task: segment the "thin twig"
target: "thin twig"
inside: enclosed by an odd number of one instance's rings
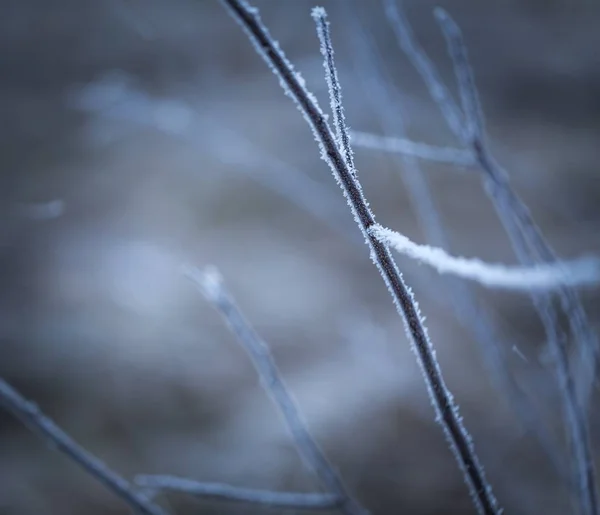
[[[352,145],[368,149],[400,154],[417,158],[424,160],[464,167],[471,168],[477,164],[471,152],[456,148],[446,147],[441,147],[413,141],[409,139],[394,137],[387,137],[365,132],[352,130],[350,133]]]
[[[432,97],[444,115],[450,128],[461,141],[471,149],[476,160],[483,173],[485,188],[510,238],[516,254],[520,261],[527,265],[543,262],[556,262],[558,258],[545,240],[526,207],[510,186],[506,173],[497,163],[487,148],[483,118],[478,95],[460,29],[442,9],[436,9],[435,13],[445,35],[454,66],[464,111],[462,115],[431,61],[417,42],[407,21],[393,0],[385,0],[386,12],[398,39],[399,44],[421,75]],[[594,378],[594,371],[583,375],[579,388],[570,370],[568,354],[566,350],[567,337],[559,324],[558,315],[550,297],[546,295],[532,292],[531,296],[546,331],[549,347],[553,352],[573,456],[576,466],[575,476],[582,509],[585,514],[598,514],[595,474],[592,461],[586,415],[581,405],[587,403]],[[597,360],[597,339],[590,326],[576,291],[563,286],[558,292],[561,306],[569,321],[571,333],[579,342],[579,350],[584,368]],[[456,123],[465,116],[469,119],[463,124]]]
[[[448,89],[440,79],[437,71],[426,54],[420,47],[410,25],[395,0],[383,0],[385,13],[394,32],[399,45],[422,77],[428,88],[431,96],[440,109],[450,128],[454,134],[458,135],[460,140],[464,139],[465,126],[463,113],[461,113]]]
[[[140,487],[147,488],[152,491],[168,491],[185,493],[202,498],[260,505],[271,508],[277,508],[303,510],[329,510],[336,509],[340,502],[339,498],[332,494],[283,492],[235,487],[227,484],[198,482],[188,479],[165,475],[139,475],[135,480]]]
[[[194,268],[185,268],[185,274],[192,279],[206,298],[220,313],[244,350],[249,355],[265,389],[279,410],[293,438],[299,454],[307,466],[321,482],[325,488],[339,500],[339,510],[348,515],[368,515],[368,512],[353,499],[338,473],[329,462],[324,453],[312,436],[298,409],[294,400],[283,380],[269,348],[246,319],[224,286],[218,271],[211,269],[200,271]]]
[[[258,16],[258,11],[241,0],[222,0],[233,16],[245,30],[256,49],[279,79],[286,94],[292,98],[310,126],[321,150],[321,156],[329,164],[336,179],[348,201],[350,207],[371,251],[372,258],[387,286],[406,327],[425,378],[434,408],[471,491],[475,505],[481,513],[498,514],[499,509],[475,452],[472,441],[463,424],[456,405],[444,382],[439,365],[411,291],[406,285],[388,249],[368,232],[375,223],[375,219],[362,192],[362,188],[357,177],[348,166],[342,149],[338,148],[335,137],[313,95],[307,91],[302,80],[272,38]],[[330,76],[330,80],[337,79]],[[332,60],[332,55],[327,58]]]
[[[123,500],[136,512],[146,515],[169,515],[164,510],[133,489],[129,482],[110,469],[100,460],[78,444],[50,419],[34,404],[26,399],[4,380],[0,378],[0,402],[30,429],[44,437],[55,448],[85,470]]]

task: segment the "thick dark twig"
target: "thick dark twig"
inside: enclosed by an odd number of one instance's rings
[[[456,405],[445,384],[420,314],[411,292],[405,283],[387,247],[379,242],[369,231],[375,223],[375,219],[362,192],[362,188],[353,170],[349,167],[343,150],[337,146],[336,139],[313,95],[306,90],[303,82],[272,38],[260,20],[257,10],[240,0],[221,0],[244,29],[257,50],[279,79],[284,90],[295,102],[313,131],[321,149],[322,158],[329,164],[348,201],[350,207],[371,251],[372,258],[387,286],[401,316],[424,374],[434,408],[472,493],[476,506],[481,513],[498,514],[499,509],[475,452],[471,439],[464,426]]]
[[[189,479],[163,475],[139,475],[135,480],[140,487],[147,488],[152,491],[168,491],[185,493],[202,498],[260,505],[267,507],[300,510],[329,510],[336,509],[340,503],[339,498],[332,494],[283,492],[235,487],[227,484],[198,482]]]
[[[4,380],[0,379],[0,404],[2,404],[34,432],[38,433],[51,443],[57,450],[61,452],[99,481],[124,501],[136,512],[146,515],[169,515],[164,510],[133,489],[130,483],[110,469],[100,460],[87,451],[77,443],[50,419],[34,404],[23,397]]]
[[[472,150],[475,159],[483,173],[484,185],[509,236],[516,254],[520,261],[528,265],[543,262],[557,262],[557,257],[544,238],[525,205],[511,188],[506,174],[494,159],[487,147],[483,116],[477,91],[460,29],[444,10],[437,8],[435,14],[446,38],[457,78],[464,113],[461,114],[431,61],[416,41],[409,24],[393,0],[385,0],[386,12],[398,39],[399,44],[421,75],[432,97],[444,115],[449,126],[458,138]],[[550,296],[532,292],[531,297],[543,323],[555,361],[564,410],[576,467],[576,482],[583,514],[598,514],[595,474],[585,411],[582,406],[587,400],[594,373],[586,374],[578,387],[570,370],[568,354],[566,348],[567,338],[558,321],[558,314]],[[597,359],[597,339],[590,326],[577,294],[572,288],[562,287],[558,292],[561,306],[569,321],[572,336],[577,339],[584,369],[587,361],[594,363]],[[463,124],[456,123],[465,117],[467,121]]]
[[[204,295],[220,313],[244,350],[249,355],[265,389],[279,410],[293,438],[299,454],[307,466],[321,482],[325,488],[339,500],[339,510],[348,515],[368,515],[368,512],[353,499],[338,473],[329,462],[324,453],[312,436],[283,380],[267,345],[254,330],[239,309],[233,299],[223,286],[219,273],[215,270],[201,271],[190,267],[186,273],[195,283]]]

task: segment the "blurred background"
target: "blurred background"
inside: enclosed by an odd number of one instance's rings
[[[250,362],[211,306],[180,273],[180,264],[217,265],[244,312],[270,346],[313,433],[354,493],[375,514],[473,514],[466,487],[438,426],[406,335],[337,187],[302,118],[236,24],[216,0],[4,0],[0,6],[0,149],[2,154],[0,240],[0,374],[38,404],[72,436],[122,474],[161,473],[277,490],[315,491],[318,485],[301,463],[281,419],[262,390]],[[600,252],[600,148],[600,7],[589,0],[540,0],[405,0],[404,7],[416,34],[454,92],[454,81],[443,38],[432,16],[433,5],[444,5],[464,30],[489,129],[492,148],[555,249],[564,258]],[[449,386],[454,393],[500,503],[512,514],[574,514],[567,490],[568,459],[562,448],[561,416],[539,321],[526,294],[492,292],[452,282],[400,256],[397,260],[422,309]],[[441,240],[451,253],[511,264],[517,262],[476,172],[355,148],[359,175],[379,221],[422,243]],[[329,12],[348,121],[352,128],[442,145],[458,146],[398,44],[377,0],[322,0]],[[124,504],[3,411],[0,415],[0,514],[127,514]],[[329,103],[309,0],[255,0],[265,22],[325,109]],[[261,514],[267,510],[169,495],[160,499],[175,514],[210,513]],[[520,401],[497,382],[506,376],[539,415],[531,428],[514,411]],[[592,324],[598,322],[600,296],[590,289],[580,292]],[[554,463],[535,430],[542,426],[552,433]],[[598,409],[591,405],[592,432],[598,445]],[[490,347],[501,349],[503,367],[490,359]],[[464,309],[466,294],[485,315]]]

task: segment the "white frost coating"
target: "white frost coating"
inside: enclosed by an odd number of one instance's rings
[[[432,267],[442,274],[450,274],[475,281],[487,287],[515,290],[549,290],[558,288],[562,286],[577,286],[594,285],[600,283],[600,259],[594,257],[582,258],[576,260],[531,266],[519,266],[511,267],[500,264],[490,264],[477,259],[451,256],[440,248],[415,243],[405,236],[393,230],[377,225],[369,230],[378,240],[385,244],[393,247],[397,251]]]

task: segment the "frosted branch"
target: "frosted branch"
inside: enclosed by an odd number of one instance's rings
[[[352,148],[350,146],[350,141],[349,130],[346,124],[343,106],[341,89],[334,60],[334,51],[332,45],[330,34],[330,25],[327,19],[326,11],[321,7],[315,7],[311,14],[316,24],[320,45],[320,49],[324,60],[323,63],[329,93],[331,110],[333,114],[334,125],[337,141],[337,146],[343,153],[347,167],[353,176],[356,176],[356,169],[354,164]]]
[[[365,198],[358,178],[346,161],[347,151],[337,145],[337,141],[314,96],[308,92],[304,84],[260,20],[257,10],[241,0],[222,0],[234,18],[242,26],[258,52],[279,79],[283,89],[295,102],[310,127],[321,150],[321,157],[330,167],[348,202],[355,219],[369,246],[372,258],[384,281],[405,324],[405,328],[413,345],[413,349],[421,366],[435,411],[471,491],[475,505],[481,513],[498,514],[499,510],[476,454],[471,439],[464,426],[451,394],[446,387],[420,314],[412,293],[405,283],[388,249],[369,233],[369,228],[375,224],[375,218]],[[333,54],[325,56],[325,67],[328,72],[328,83],[339,88],[336,74],[331,72],[330,65],[333,61]],[[317,23],[326,24],[325,11],[317,11]],[[336,130],[344,127],[343,120],[337,119]],[[318,32],[321,37],[327,33],[322,26]],[[330,100],[335,101],[335,95],[330,89]],[[322,43],[321,47],[331,47]]]

